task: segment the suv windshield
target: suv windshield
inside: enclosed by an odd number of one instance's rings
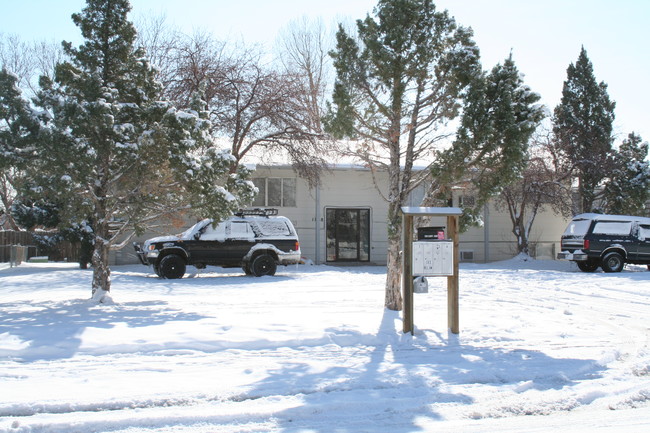
[[[592,220],[586,219],[577,219],[572,221],[567,227],[564,233],[564,236],[582,236],[586,234],[588,230]]]
[[[200,221],[192,226],[182,233],[178,235],[179,238],[184,239],[191,239],[194,235],[196,233],[202,228],[209,223],[213,221],[209,219],[205,219],[201,221]]]

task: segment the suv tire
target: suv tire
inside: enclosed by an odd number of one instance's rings
[[[587,260],[589,261],[577,262],[576,262],[579,269],[584,272],[595,272],[598,268],[600,265],[597,261],[591,260]]]
[[[267,275],[272,276],[275,274],[277,267],[276,263],[272,256],[268,254],[260,254],[254,258],[250,264],[250,268],[252,275],[258,277]]]
[[[605,255],[602,260],[602,267],[603,271],[608,273],[617,272],[621,272],[625,264],[625,260],[621,254],[617,252],[610,252]]]
[[[159,273],[162,278],[169,279],[177,279],[182,278],[186,270],[186,266],[185,262],[183,258],[175,254],[171,254],[162,258],[158,265]]]

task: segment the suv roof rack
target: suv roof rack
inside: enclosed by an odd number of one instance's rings
[[[239,217],[248,216],[265,216],[265,217],[278,215],[278,209],[272,208],[257,208],[253,209],[241,209],[234,214]]]

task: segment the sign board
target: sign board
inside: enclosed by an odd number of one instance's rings
[[[459,277],[458,268],[459,262],[457,253],[459,246],[459,218],[463,212],[461,208],[445,207],[402,207],[402,237],[403,241],[402,270],[403,305],[403,332],[413,334],[415,329],[414,320],[414,281],[418,278],[414,278],[413,271],[414,244],[414,217],[446,217],[446,237],[450,239],[452,246],[443,248],[449,248],[446,253],[439,252],[442,262],[445,263],[446,258],[450,256],[451,272],[437,275],[447,275],[447,298],[448,326],[451,333],[456,334],[460,333],[459,320]],[[428,237],[428,244],[443,243],[438,238],[440,233],[435,230],[435,236]],[[424,259],[418,267],[424,272],[424,267],[433,269],[437,266],[432,261],[425,266]],[[430,253],[416,255],[423,258]],[[447,264],[444,271],[449,272]],[[432,251],[431,255],[438,254]],[[440,264],[442,272],[443,264]],[[426,247],[414,247],[418,248],[428,248]]]
[[[453,260],[453,242],[449,241],[422,241],[418,242],[413,242],[412,259],[412,276],[450,276],[454,275]]]

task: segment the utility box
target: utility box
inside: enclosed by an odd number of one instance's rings
[[[453,261],[453,240],[432,240],[430,241],[417,241],[412,243],[412,276],[450,276],[454,275]]]

